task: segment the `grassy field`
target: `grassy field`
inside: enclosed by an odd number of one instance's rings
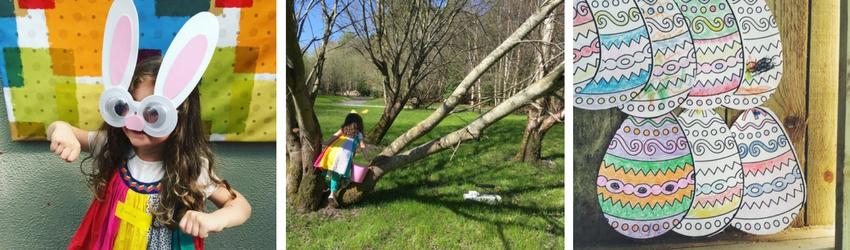
[[[564,238],[563,125],[554,126],[545,137],[542,155],[550,164],[521,164],[510,161],[517,149],[525,121],[525,116],[511,115],[498,122],[486,130],[480,141],[472,141],[461,144],[452,158],[452,150],[447,150],[388,174],[381,179],[375,191],[358,204],[340,209],[326,209],[311,214],[296,214],[293,209],[287,209],[287,247],[294,249],[501,249],[564,249]],[[347,113],[354,108],[358,111],[369,110],[364,119],[367,130],[375,124],[381,113],[381,108],[347,107],[336,104],[347,98],[322,96],[316,102],[316,109],[325,139],[338,129]],[[463,201],[462,194],[468,190],[478,190],[473,183],[496,184],[503,199],[500,205],[488,205]],[[385,145],[429,115],[431,111],[419,110],[405,110],[400,115],[384,140]],[[477,113],[467,112],[450,116],[419,143],[461,128],[477,117]],[[370,100],[369,104],[380,104],[381,100]],[[366,163],[359,155],[357,162]]]

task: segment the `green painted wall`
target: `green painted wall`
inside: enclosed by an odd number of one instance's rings
[[[0,151],[4,152],[0,157],[0,226],[0,249],[59,249],[65,247],[74,233],[92,198],[91,193],[85,185],[79,166],[79,160],[74,163],[65,163],[49,152],[49,144],[45,142],[11,142],[5,102],[0,101]],[[214,143],[214,148],[219,176],[227,180],[248,199],[253,208],[252,216],[246,223],[239,227],[228,229],[221,233],[212,235],[206,242],[208,249],[273,249],[275,245],[275,150],[274,143]],[[213,207],[212,202],[207,205]]]

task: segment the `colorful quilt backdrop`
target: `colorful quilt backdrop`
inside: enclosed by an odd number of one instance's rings
[[[46,127],[53,121],[61,120],[87,130],[96,130],[103,122],[97,106],[103,88],[101,84],[101,52],[104,26],[111,0],[0,0],[0,77],[13,140],[44,140]],[[209,11],[217,17],[221,25],[220,37],[213,58],[198,87],[201,95],[202,119],[210,134],[210,139],[216,141],[275,141],[275,52],[275,0],[134,0],[140,20],[140,44],[139,61],[154,55],[163,55],[180,27],[193,15],[202,11]]]

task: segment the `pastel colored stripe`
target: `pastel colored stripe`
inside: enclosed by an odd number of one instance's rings
[[[742,164],[745,176],[749,176],[759,174],[763,174],[766,172],[773,172],[779,169],[783,166],[788,166],[793,165],[787,163],[792,160],[796,162],[796,158],[792,150],[788,150],[788,151],[776,157],[767,160],[756,162],[746,162]]]
[[[604,199],[612,199],[614,204],[619,204],[619,206],[624,206],[633,207],[638,206],[643,207],[666,206],[680,201],[685,198],[692,199],[694,189],[692,184],[680,189],[679,189],[674,193],[667,195],[660,195],[649,197],[640,197],[623,193],[614,194],[604,187],[597,187],[597,194]],[[690,202],[686,205],[691,206]]]
[[[637,174],[644,176],[671,173],[688,169],[693,169],[693,157],[689,154],[663,161],[637,161],[609,154],[605,154],[600,171],[624,173]]]
[[[718,204],[723,204],[727,201],[732,200],[734,196],[741,196],[742,191],[743,187],[743,183],[731,187],[722,193],[718,194],[708,194],[696,195],[694,200],[695,204],[694,207],[698,207],[715,206]]]
[[[691,207],[686,218],[693,218],[697,219],[702,218],[707,218],[725,214],[732,212],[737,210],[741,204],[742,198],[740,195],[735,195],[731,198],[731,202],[727,202],[723,203],[718,206],[709,206],[695,205]]]
[[[619,202],[615,203],[610,199],[605,198],[601,195],[598,195],[598,201],[603,212],[603,213],[622,218],[625,218],[633,220],[651,220],[670,217],[679,214],[688,210],[692,201],[691,197],[685,197],[671,204],[667,204],[666,206],[633,206],[624,206]]]

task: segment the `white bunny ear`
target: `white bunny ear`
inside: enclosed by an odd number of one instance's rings
[[[107,17],[103,43],[102,56],[102,81],[106,89],[113,88],[120,88],[127,90],[130,84],[138,54],[139,40],[139,22],[136,8],[132,0],[115,0],[110,9]]]
[[[195,87],[209,64],[219,36],[219,23],[215,16],[208,12],[201,12],[191,17],[180,30],[170,45],[163,59],[155,84],[154,94],[166,97],[177,107],[185,100]]]

